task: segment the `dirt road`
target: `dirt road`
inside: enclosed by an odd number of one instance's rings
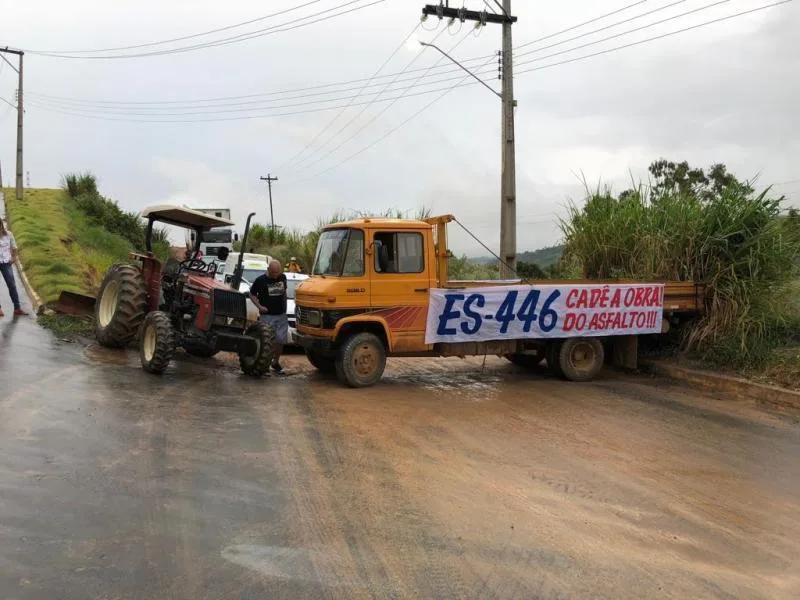
[[[141,373],[136,356],[57,342],[27,319],[0,321],[0,595],[7,599],[227,598],[797,598],[800,591],[800,425],[750,406],[700,396],[662,381],[609,375],[594,384],[571,385],[518,370],[500,361],[393,361],[385,383],[370,390],[346,390],[310,371],[301,356],[286,359],[289,376],[261,381],[247,380],[221,362],[183,359],[161,379]]]

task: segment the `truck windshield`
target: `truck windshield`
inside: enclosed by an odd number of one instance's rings
[[[266,268],[262,270],[260,269],[243,269],[242,275],[242,279],[246,281],[251,284],[255,281],[255,279],[262,275],[266,273]]]
[[[202,243],[231,243],[232,239],[232,230],[228,229],[213,229],[202,233]]]
[[[319,240],[312,274],[328,276],[359,276],[364,274],[364,239],[362,230],[352,229],[333,229],[322,233]]]

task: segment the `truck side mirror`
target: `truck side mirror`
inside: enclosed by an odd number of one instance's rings
[[[240,234],[236,233],[234,235],[234,241],[239,241],[239,235]]]

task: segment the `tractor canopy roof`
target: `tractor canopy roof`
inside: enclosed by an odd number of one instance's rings
[[[174,205],[156,205],[145,208],[140,215],[146,219],[164,222],[169,224],[187,228],[205,230],[217,227],[230,227],[235,225],[232,221],[180,206]]]

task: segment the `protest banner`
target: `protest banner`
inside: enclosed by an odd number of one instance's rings
[[[664,293],[664,284],[631,284],[555,285],[523,285],[454,289],[431,289],[425,339],[427,344],[517,339],[591,337],[661,333]]]

